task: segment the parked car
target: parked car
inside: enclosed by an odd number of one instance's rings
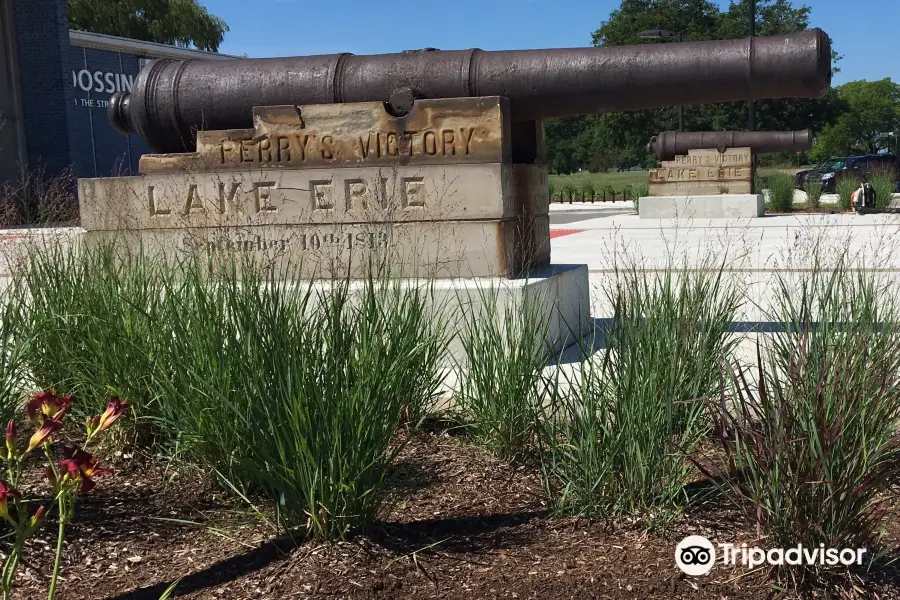
[[[897,156],[888,154],[868,154],[837,158],[826,161],[813,169],[800,171],[796,175],[796,187],[803,190],[806,183],[818,180],[823,184],[823,193],[835,193],[837,182],[841,179],[849,177],[862,180],[867,178],[871,173],[889,169],[894,171],[900,180],[900,160]]]

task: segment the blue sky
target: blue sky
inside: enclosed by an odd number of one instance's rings
[[[427,47],[454,49],[477,47],[489,50],[589,46],[591,33],[620,4],[618,0],[334,0],[200,0],[213,13],[224,18],[230,27],[220,51],[224,53],[262,57],[351,52],[358,54],[375,54]],[[900,0],[805,0],[812,9],[812,25],[823,28],[834,40],[835,47],[844,57],[839,65],[841,72],[835,76],[834,84],[857,79],[873,80],[888,77],[900,83],[900,61],[896,60],[900,46]]]

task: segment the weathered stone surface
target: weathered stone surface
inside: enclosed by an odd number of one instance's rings
[[[764,216],[765,202],[762,194],[723,194],[716,195],[652,196],[639,198],[639,218],[644,219],[685,218],[747,218]]]
[[[254,109],[254,127],[250,129],[197,132],[197,152],[189,153],[145,155],[140,158],[140,171],[145,174],[246,169],[290,169],[320,167],[374,166],[399,166],[415,164],[451,164],[496,163],[508,161],[509,148],[502,141],[509,138],[509,113],[506,99],[499,97],[418,100],[409,114],[403,117],[394,117],[387,112],[383,103],[375,102],[320,105],[258,107]]]
[[[549,212],[548,173],[546,165],[513,164],[513,193],[515,206],[521,206],[523,223],[523,241],[526,260],[533,266],[548,265],[550,260]]]
[[[731,194],[751,194],[751,181],[688,181],[686,182],[654,183],[649,184],[649,196],[669,197]]]
[[[733,148],[723,152],[713,149],[692,149],[687,156],[676,156],[674,160],[662,162],[659,168],[649,171],[649,196],[682,196],[730,194],[748,194],[752,192],[752,155],[749,148]]]
[[[470,277],[491,276],[510,277],[518,274],[524,262],[520,219],[501,220],[347,224],[325,224],[207,227],[106,231],[86,231],[85,238],[89,243],[123,243],[133,250],[140,248],[152,254],[172,258],[192,257],[220,259],[246,258],[256,265],[271,266],[284,275],[296,277],[365,277],[370,264],[378,270],[385,268],[393,274],[408,277]]]
[[[81,199],[81,224],[86,230],[139,229],[328,223],[358,223],[511,218],[521,214],[520,202],[514,190],[511,166],[494,163],[482,165],[423,166],[414,167],[281,170],[258,170],[242,172],[190,173],[79,180],[79,195]],[[522,191],[530,207],[539,195],[533,187]]]

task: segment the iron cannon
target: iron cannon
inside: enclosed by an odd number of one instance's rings
[[[478,49],[443,51],[432,49],[368,56],[341,54],[283,58],[217,60],[155,60],[137,75],[131,93],[119,92],[111,98],[107,114],[118,132],[139,133],[156,153],[191,151],[195,146],[195,131],[252,128],[252,109],[256,106],[321,104],[382,101],[395,116],[403,116],[417,98],[446,98],[480,96],[503,96],[508,99],[512,121],[532,121],[547,118],[717,102],[760,100],[770,98],[823,98],[831,81],[831,48],[828,36],[818,28],[794,34],[733,40],[568,49],[485,51]]]
[[[655,154],[661,160],[672,160],[677,155],[686,155],[690,149],[718,149],[721,153],[730,148],[748,147],[755,153],[798,151],[808,151],[812,146],[812,131],[808,129],[800,131],[785,132],[775,131],[750,131],[684,132],[666,131],[652,137],[646,147],[648,154]]]

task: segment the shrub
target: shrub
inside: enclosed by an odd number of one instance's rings
[[[883,517],[888,513],[886,492],[900,481],[900,447],[894,435],[900,418],[900,337],[897,332],[900,321],[895,289],[871,272],[850,269],[844,254],[836,266],[802,275],[796,286],[780,275],[775,318],[786,325],[787,331],[775,335],[765,354],[759,350],[755,381],[750,384],[745,374],[735,369],[730,386],[724,389],[721,407],[728,434],[721,439],[728,458],[712,476],[731,473],[730,490],[774,548],[801,545],[807,548],[868,548],[870,557],[877,545]],[[774,572],[779,579],[801,586],[837,573],[838,567],[814,566],[785,566]]]
[[[793,207],[793,200],[795,185],[794,177],[787,173],[778,171],[771,174],[767,179],[770,195],[769,202],[773,211],[778,212],[790,212]]]
[[[541,422],[543,485],[561,513],[595,516],[635,515],[663,525],[688,501],[683,486],[688,472],[684,453],[690,453],[709,428],[704,414],[704,399],[715,393],[719,379],[718,363],[731,353],[735,341],[727,334],[741,301],[738,287],[725,279],[723,270],[704,270],[676,275],[669,269],[662,275],[651,277],[635,270],[620,275],[617,286],[609,294],[615,308],[611,325],[605,332],[605,349],[597,356],[583,360],[573,373],[556,380]]]
[[[554,200],[555,202],[556,187],[552,182],[548,182],[548,191],[549,197],[551,204]]]
[[[562,187],[563,200],[567,200],[570,202],[573,200],[576,193],[576,189],[571,184],[567,184]]]
[[[875,170],[869,177],[869,181],[874,189],[875,195],[876,206],[881,208],[886,207],[890,204],[893,195],[897,190],[897,174],[891,170],[887,169]]]
[[[548,338],[548,328],[537,310],[543,299],[527,297],[519,303],[504,303],[503,308],[499,308],[498,290],[480,290],[482,311],[468,310],[463,312],[465,323],[460,337],[465,353],[465,364],[459,364],[460,384],[457,402],[467,428],[477,441],[501,457],[509,459],[520,458],[533,449],[535,438],[535,417],[541,394],[542,370],[548,358],[546,349],[542,341]]]
[[[808,181],[804,184],[804,189],[807,195],[807,202],[810,207],[815,208],[819,208],[821,205],[821,198],[823,190],[823,183],[819,180],[814,180]]]
[[[860,187],[860,180],[853,178],[840,178],[836,185],[836,191],[839,196],[839,200],[841,209],[846,210],[852,209],[851,195]]]

